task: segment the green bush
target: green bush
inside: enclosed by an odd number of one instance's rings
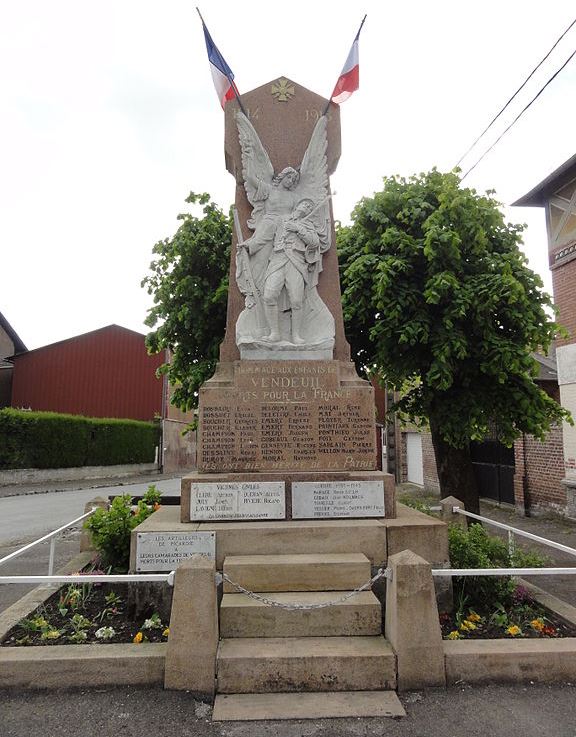
[[[5,408],[0,410],[0,469],[33,468],[57,468],[153,462],[159,435],[159,428],[156,424],[127,419],[95,418],[46,412],[34,412]]]
[[[160,492],[152,484],[134,510],[130,494],[114,497],[109,509],[98,508],[84,523],[84,527],[91,533],[92,541],[99,553],[102,566],[111,567],[113,571],[124,572],[128,570],[129,564],[131,531],[148,517],[155,509],[159,502]]]
[[[466,529],[456,525],[449,525],[449,554],[451,567],[456,569],[481,568],[542,567],[547,560],[539,554],[516,549],[512,556],[509,551],[507,543],[502,539],[489,535],[481,524],[474,523]],[[481,576],[483,577],[459,577],[453,579],[455,601],[463,605],[480,608],[500,604],[504,606],[511,604],[517,585],[511,577]]]

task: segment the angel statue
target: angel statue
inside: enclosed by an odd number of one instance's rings
[[[322,266],[322,255],[331,247],[331,229],[326,151],[327,147],[326,119],[323,115],[317,122],[299,170],[288,166],[276,174],[256,131],[246,116],[240,112],[236,116],[241,150],[244,184],[248,199],[253,208],[251,216],[247,223],[253,234],[245,240],[241,237],[240,224],[236,221],[238,240],[236,282],[245,299],[245,308],[239,316],[236,327],[236,341],[244,357],[249,357],[250,348],[276,350],[310,350],[331,351],[334,343],[334,318],[316,291]]]

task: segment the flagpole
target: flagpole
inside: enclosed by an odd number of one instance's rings
[[[243,114],[248,118],[248,116],[240,98],[240,94],[235,83],[233,79],[226,75],[226,77],[230,83],[241,110]],[[201,13],[198,7],[196,7],[197,12],[202,22],[203,28],[207,28],[203,18]]]
[[[367,17],[367,14],[365,14],[361,22],[353,43],[355,43],[358,39],[364,24]],[[323,116],[327,115],[330,105],[332,101],[332,95],[331,95],[323,112]]]

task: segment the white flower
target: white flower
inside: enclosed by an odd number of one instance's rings
[[[112,638],[116,633],[113,627],[107,626],[109,627],[102,627],[98,629],[95,633],[96,639],[108,640]]]

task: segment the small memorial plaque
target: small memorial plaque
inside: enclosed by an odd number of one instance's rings
[[[203,520],[236,520],[285,519],[285,482],[212,482],[210,483],[191,483],[191,490],[190,519],[194,521]]]
[[[384,496],[384,487],[382,481],[359,481],[350,481],[293,482],[292,487],[292,517],[296,519],[309,518],[332,518],[347,517],[351,518],[380,517],[385,517]]]
[[[150,532],[148,533],[137,533],[136,560],[136,569],[137,573],[146,572],[168,572],[174,570],[181,561],[197,553],[215,559],[215,532]]]

